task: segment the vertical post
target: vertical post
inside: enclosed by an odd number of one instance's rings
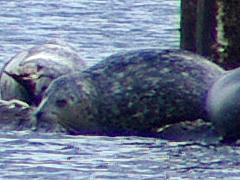
[[[199,0],[181,0],[181,30],[180,35],[181,33],[180,45],[181,49],[183,49],[195,52],[196,50],[196,25],[197,7],[197,1]]]
[[[216,1],[214,0],[198,0],[197,5],[197,9],[196,38],[196,52],[201,55],[209,57],[213,57],[216,53],[217,49],[216,45],[217,39],[217,29],[216,31],[217,24],[216,15],[217,10]]]
[[[220,52],[220,61],[219,61],[226,69],[230,69],[235,68],[240,66],[240,22],[239,18],[240,12],[240,1],[238,0],[218,0],[219,8],[219,12],[218,25],[221,32],[219,32],[219,43],[221,44],[222,48]]]

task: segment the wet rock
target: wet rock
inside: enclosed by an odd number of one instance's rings
[[[18,100],[9,100],[11,101],[0,100],[0,130],[30,130],[32,129],[34,124],[34,119],[33,121],[32,116],[33,108],[31,107],[26,103],[22,101]]]
[[[159,129],[158,130],[158,137],[164,139],[172,141],[193,141],[198,142],[215,143],[219,143],[220,137],[219,133],[218,133],[210,122],[202,121],[204,120],[198,119],[200,120],[192,121],[193,122],[188,121],[184,121],[179,123],[168,125],[165,126]]]

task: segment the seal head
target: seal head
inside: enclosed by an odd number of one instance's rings
[[[50,124],[54,124],[57,123],[65,127],[70,134],[79,134],[80,131],[82,135],[83,134],[97,134],[101,133],[100,127],[95,119],[97,118],[97,95],[94,87],[86,80],[80,78],[78,74],[74,74],[70,76],[63,76],[54,81],[47,90],[43,99],[36,112],[35,113],[37,120],[38,125],[37,126],[38,128],[42,126],[43,122],[46,122]],[[55,89],[59,89],[56,93]]]

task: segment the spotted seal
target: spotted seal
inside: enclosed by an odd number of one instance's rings
[[[18,99],[26,102],[32,105],[38,105],[41,100],[44,91],[52,80],[62,75],[75,71],[80,71],[84,69],[85,65],[84,61],[80,58],[74,49],[65,42],[57,41],[52,41],[44,44],[33,47],[28,50],[22,52],[13,57],[10,61],[6,63],[2,70],[1,74],[0,83],[0,91],[2,99],[7,100],[14,99]]]
[[[216,129],[220,134],[225,142],[233,141],[240,137],[240,107],[239,109],[240,101],[240,68],[238,68],[227,72],[218,80],[217,80],[209,91],[207,101],[207,105],[206,105],[209,117]]]
[[[150,136],[156,132],[156,129],[166,124],[173,123],[185,120],[195,120],[198,118],[206,118],[205,106],[205,102],[208,90],[213,83],[225,70],[204,58],[186,51],[178,50],[168,50],[146,49],[144,50],[135,50],[110,56],[104,60],[80,73],[74,73],[60,77],[52,82],[47,90],[41,103],[35,112],[35,115],[40,127],[42,122],[54,123],[57,122],[67,129],[70,134],[76,134],[119,135],[133,135]]]

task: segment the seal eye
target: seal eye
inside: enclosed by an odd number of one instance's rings
[[[67,105],[67,101],[64,99],[60,99],[62,100],[57,100],[56,102],[56,106],[62,108],[66,106]]]

